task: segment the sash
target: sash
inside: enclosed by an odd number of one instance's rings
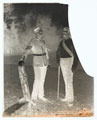
[[[62,43],[63,47],[70,56],[73,57],[73,53],[72,52],[67,46],[63,40]]]

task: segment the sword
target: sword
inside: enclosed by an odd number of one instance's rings
[[[57,93],[57,99],[59,99],[59,92],[60,80],[60,64],[58,67],[58,80]]]

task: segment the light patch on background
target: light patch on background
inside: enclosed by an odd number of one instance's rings
[[[12,12],[13,12],[15,7],[14,7],[10,4],[5,4],[5,6],[4,11],[6,15],[5,16],[5,21],[7,22],[4,22],[4,55],[9,55],[7,56],[14,55],[22,55],[23,53],[23,52],[31,40],[35,38],[34,30],[36,27],[40,27],[43,31],[44,40],[45,40],[47,46],[50,51],[51,52],[55,52],[56,55],[56,51],[61,40],[62,28],[57,28],[57,25],[54,25],[54,22],[52,17],[52,13],[53,13],[54,16],[53,10],[51,14],[50,13],[46,15],[42,15],[42,13],[38,13],[38,16],[37,13],[37,8],[35,13],[35,11],[30,9],[30,12],[26,13],[25,15],[21,15],[18,10],[18,17],[15,15],[13,16]],[[22,20],[23,19],[22,23],[21,20],[19,22],[19,17],[20,15]],[[10,24],[9,25],[8,20],[12,20],[12,23]],[[66,15],[64,14],[66,18],[65,18],[67,21],[67,12]],[[67,6],[64,6],[64,11],[67,7],[68,10]],[[23,6],[22,4],[21,8]],[[49,11],[48,9],[47,13]],[[37,5],[36,7],[38,7]],[[16,12],[16,10],[14,11]],[[8,15],[9,13],[9,17]],[[61,17],[60,19],[62,19]],[[28,5],[29,7],[29,4]],[[45,5],[46,7],[46,4]],[[41,11],[41,8],[40,9]],[[45,8],[44,9],[45,11]],[[56,13],[55,14],[56,16]]]

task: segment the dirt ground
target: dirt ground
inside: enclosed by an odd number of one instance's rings
[[[68,107],[66,103],[59,100],[57,100],[57,72],[58,72],[57,68],[55,68],[49,67],[47,73],[45,84],[45,96],[49,101],[50,102],[37,101],[35,106],[29,106],[29,104],[27,103],[23,105],[17,107],[17,104],[16,104],[19,98],[23,96],[20,82],[19,78],[17,65],[5,64],[4,67],[4,110],[5,110],[11,106],[13,106],[9,111],[9,112],[4,113],[4,116],[31,116],[29,117],[36,116],[47,116],[45,117],[52,116],[64,116],[62,117],[69,116],[92,116],[94,112],[93,108],[93,89],[94,85],[93,78],[85,74],[86,73],[82,70],[75,70],[74,75],[74,97],[75,95],[74,106],[72,107]],[[30,93],[32,91],[33,81],[34,79],[33,70],[32,66],[27,65],[26,67],[26,71],[28,75],[29,85],[30,89]],[[62,74],[61,73],[60,84],[60,98],[64,97],[64,91],[65,93],[64,87],[66,86],[64,86]]]

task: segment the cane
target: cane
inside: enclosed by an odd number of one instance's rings
[[[58,71],[58,80],[57,93],[57,99],[59,99],[59,92],[60,80],[60,66],[59,64]]]

